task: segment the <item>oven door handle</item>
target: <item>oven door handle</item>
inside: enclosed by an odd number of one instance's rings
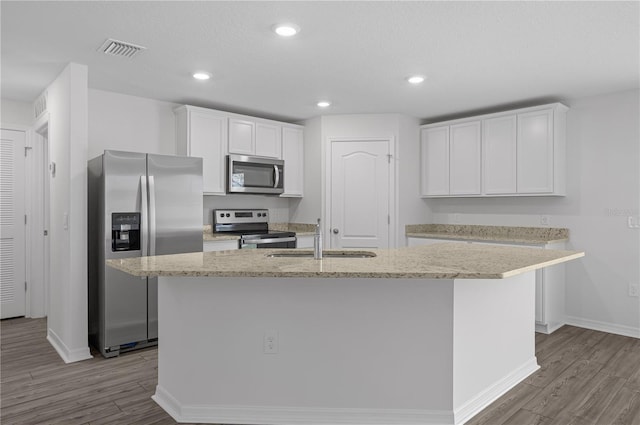
[[[284,238],[280,238],[258,239],[243,239],[241,240],[241,244],[256,244],[256,245],[272,243],[289,242],[291,242],[296,241],[296,237],[286,237]]]

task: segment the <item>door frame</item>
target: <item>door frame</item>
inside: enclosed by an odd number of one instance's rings
[[[49,140],[50,128],[49,113],[45,112],[35,121],[29,133],[30,148],[30,154],[27,158],[27,169],[30,197],[28,214],[29,218],[27,227],[29,235],[28,240],[28,279],[27,294],[28,300],[27,307],[28,317],[47,317],[49,309],[49,238],[44,236],[44,230],[49,231],[49,211],[45,210],[47,203],[44,199],[49,197],[50,189],[49,156]]]
[[[390,220],[389,229],[389,248],[397,248],[397,210],[398,206],[396,181],[397,182],[395,165],[397,158],[395,138],[392,136],[383,136],[381,137],[328,137],[325,150],[324,209],[324,217],[322,217],[322,222],[323,236],[326,248],[331,248],[331,230],[328,221],[331,216],[332,207],[331,203],[332,167],[332,149],[333,143],[350,142],[385,142],[388,144],[391,157],[389,164],[389,191],[388,208]]]

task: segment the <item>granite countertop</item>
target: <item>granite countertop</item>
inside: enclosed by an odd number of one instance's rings
[[[134,258],[106,261],[109,266],[136,276],[204,276],[230,277],[333,278],[390,278],[485,279],[504,278],[540,268],[582,257],[585,253],[577,251],[545,250],[530,248],[475,245],[463,243],[444,243],[431,245],[384,250],[369,250],[377,255],[373,258],[325,258],[321,261],[310,258],[270,258],[266,256],[272,253],[281,253],[285,250],[273,249],[205,252]]]
[[[475,225],[428,224],[427,224],[418,224],[414,225],[408,225],[404,228],[406,237],[427,238],[478,241],[500,242],[524,244],[532,244],[541,245],[562,242],[569,240],[569,229],[563,228],[535,227],[495,226]]]

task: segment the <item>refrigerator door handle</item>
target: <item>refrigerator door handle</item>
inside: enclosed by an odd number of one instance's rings
[[[156,210],[155,193],[155,189],[154,176],[148,176],[149,194],[149,212],[148,216],[149,224],[149,255],[151,256],[155,255],[156,249]]]
[[[148,222],[148,210],[147,179],[145,175],[140,176],[141,198],[141,252],[142,256],[147,256],[148,254],[149,231]]]

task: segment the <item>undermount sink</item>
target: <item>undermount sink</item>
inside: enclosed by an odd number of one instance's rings
[[[369,258],[376,257],[375,253],[368,251],[323,251],[323,258]],[[267,254],[267,257],[274,258],[314,258],[314,251],[300,250],[302,251],[285,251],[269,254]]]

